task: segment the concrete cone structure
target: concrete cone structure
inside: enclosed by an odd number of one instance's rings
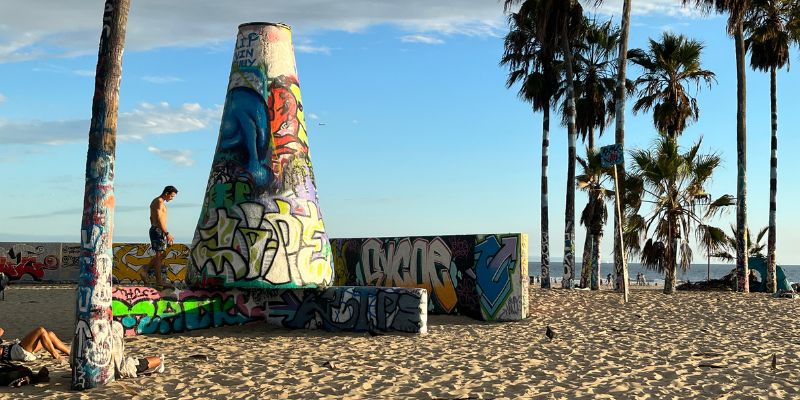
[[[318,201],[291,38],[291,28],[285,24],[265,23],[247,23],[239,26],[219,136],[201,213],[191,246],[187,280],[192,287],[231,287],[292,288],[326,286],[334,280],[330,243],[324,227]]]

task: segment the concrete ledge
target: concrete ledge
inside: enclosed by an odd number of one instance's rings
[[[322,329],[330,331],[427,333],[427,323],[428,295],[425,289],[411,288],[360,287],[330,287],[323,289],[293,289],[269,291],[267,323],[278,326],[295,329]]]
[[[125,329],[125,336],[141,334],[168,334],[229,325],[240,325],[263,320],[265,313],[265,292],[233,289],[221,291],[193,290],[177,290],[169,289],[161,292],[149,287],[118,287],[113,288],[112,312],[114,320],[119,321]]]

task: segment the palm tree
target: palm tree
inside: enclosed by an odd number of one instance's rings
[[[684,36],[664,32],[660,42],[650,39],[648,50],[636,49],[630,50],[628,56],[631,62],[641,67],[645,71],[635,82],[638,92],[638,98],[633,107],[634,112],[653,110],[653,123],[658,131],[674,138],[683,133],[689,121],[696,121],[699,117],[699,109],[696,99],[690,96],[685,86],[693,83],[698,91],[702,81],[710,87],[711,82],[715,82],[714,73],[701,68],[700,61],[703,46],[701,42],[688,39]]]
[[[750,0],[682,0],[684,5],[691,3],[707,12],[713,10],[719,13],[728,12],[727,32],[734,37],[735,45],[737,80],[737,213],[736,221],[738,235],[737,240],[737,290],[741,292],[749,292],[748,281],[749,272],[745,250],[747,246],[744,234],[747,224],[746,189],[746,78],[744,32],[743,24],[745,15],[749,7]]]
[[[685,152],[681,153],[676,138],[662,133],[651,150],[632,150],[628,190],[632,190],[630,214],[628,220],[626,245],[632,254],[638,254],[645,266],[665,274],[664,294],[674,293],[677,262],[685,272],[689,267],[692,257],[689,241],[694,225],[704,225],[703,220],[718,213],[722,208],[734,204],[731,195],[724,195],[715,200],[708,206],[705,215],[700,215],[695,207],[699,199],[707,197],[705,187],[709,184],[714,170],[721,162],[720,156],[713,154],[704,155],[699,153],[702,139]],[[642,203],[652,204],[652,210],[644,216],[639,213]],[[703,230],[697,230],[696,234],[702,239]]]
[[[737,236],[736,227],[732,225],[730,228],[731,236],[723,235],[720,248],[711,254],[711,257],[718,258],[728,262],[735,261],[736,257]],[[755,242],[752,239],[751,232],[748,228],[745,234],[748,242],[747,257],[764,257],[763,251],[766,245],[763,241],[764,236],[768,233],[768,226],[761,229],[757,234]]]
[[[533,35],[541,46],[543,53],[547,55],[552,55],[560,52],[564,58],[563,62],[567,88],[566,95],[568,120],[568,155],[567,184],[565,204],[565,222],[564,275],[562,279],[562,288],[572,288],[574,276],[575,220],[575,186],[576,140],[573,60],[571,47],[572,39],[580,30],[580,25],[583,19],[583,10],[578,0],[525,0],[522,4],[518,13],[533,20]],[[504,0],[504,11],[508,11],[509,7],[523,0]]]
[[[592,19],[584,18],[582,33],[576,40],[574,46],[574,53],[576,113],[576,131],[584,142],[588,142],[588,149],[595,150],[595,129],[601,136],[613,116],[615,105],[615,63],[619,31],[611,25],[611,21],[600,23]],[[580,287],[588,287],[591,270],[592,235],[588,231],[590,226],[586,226],[587,230],[584,246]],[[562,124],[567,125],[569,115],[566,111],[567,105],[565,101],[562,105]],[[591,192],[587,192],[590,203],[594,200]],[[594,208],[591,203],[587,207]]]
[[[557,70],[558,60],[553,59],[553,55],[544,53],[541,45],[534,35],[533,20],[519,13],[511,13],[508,18],[509,32],[504,39],[504,53],[499,65],[505,65],[510,69],[506,85],[509,88],[520,82],[518,96],[531,104],[534,113],[538,111],[543,112],[542,133],[541,212],[541,284],[543,288],[550,288],[549,247],[548,169],[549,136],[550,126],[550,112],[560,81]]]
[[[796,42],[800,41],[800,3],[796,1],[782,0],[751,0],[750,8],[744,21],[745,41],[745,47],[751,53],[750,64],[753,69],[770,72],[771,126],[770,194],[766,287],[768,292],[773,293],[777,290],[776,273],[776,203],[777,181],[777,70],[789,64],[789,46],[792,41]]]
[[[585,159],[578,157],[578,161],[583,169],[583,174],[576,177],[578,188],[587,192],[589,196],[589,201],[582,212],[580,221],[587,229],[589,257],[584,250],[584,272],[588,271],[589,276],[584,283],[584,277],[582,273],[582,287],[591,286],[592,290],[599,290],[600,268],[600,245],[603,235],[603,228],[607,220],[608,214],[605,198],[613,198],[614,192],[605,188],[603,184],[610,178],[607,169],[602,168],[599,151],[592,148],[587,147],[586,151],[587,155]]]

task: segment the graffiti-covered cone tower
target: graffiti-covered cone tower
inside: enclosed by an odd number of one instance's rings
[[[188,274],[189,284],[196,287],[252,287],[275,288],[310,287],[330,284],[333,279],[331,249],[321,216],[309,150],[307,133],[289,25],[270,23],[247,23],[239,26],[219,136],[201,213],[191,246]]]

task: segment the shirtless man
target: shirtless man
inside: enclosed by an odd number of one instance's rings
[[[149,231],[149,235],[152,249],[155,251],[155,255],[147,266],[142,269],[142,281],[148,282],[147,276],[151,267],[155,267],[156,285],[159,288],[163,287],[161,268],[167,245],[172,245],[174,239],[167,229],[167,217],[166,202],[173,200],[179,191],[173,186],[166,186],[161,195],[152,200],[150,204],[150,220],[151,226]]]

